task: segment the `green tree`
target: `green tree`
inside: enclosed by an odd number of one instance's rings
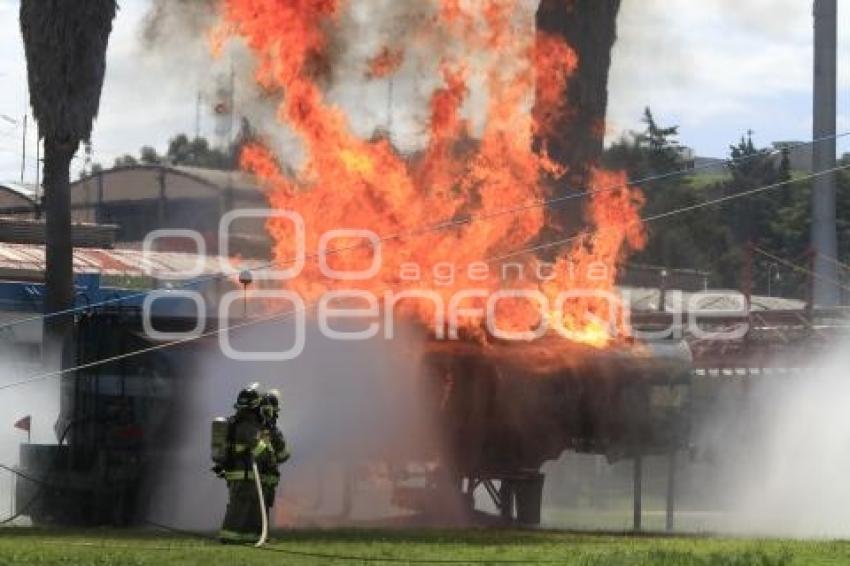
[[[124,167],[128,167],[138,165],[138,161],[133,155],[126,154],[115,159],[113,165],[115,168]]]
[[[802,232],[807,232],[807,210],[801,210],[796,199],[802,189],[800,184],[787,184],[737,199],[722,207],[723,222],[729,227],[732,238],[730,248],[724,256],[725,262],[719,269],[721,279],[729,286],[739,285],[750,244],[757,246],[794,263],[805,263],[804,257],[808,239]],[[792,179],[787,151],[778,160],[774,151],[756,147],[752,137],[752,132],[748,132],[737,144],[730,146],[730,160],[727,166],[731,178],[713,185],[714,193],[721,195],[736,195],[786,182]],[[782,268],[775,262],[755,253],[753,257],[753,292],[765,293],[778,287],[775,280],[769,286],[767,277],[774,277],[774,273],[783,273],[785,294],[799,294],[799,277],[791,270]]]
[[[784,152],[782,162],[777,163],[773,153],[766,149],[757,149],[752,139],[752,133],[748,132],[747,137],[742,137],[739,143],[730,147],[730,161],[728,167],[732,179],[721,184],[723,195],[736,194],[787,181],[791,178],[788,159]],[[789,203],[790,187],[774,189],[740,199],[729,206],[729,220],[738,245],[772,239],[771,223],[778,211]]]
[[[161,162],[161,158],[153,147],[149,146],[143,146],[140,150],[140,157],[139,161],[144,164],[148,165],[152,165],[157,164]]]
[[[786,189],[786,203],[777,210],[770,223],[770,238],[763,241],[763,245],[772,253],[803,268],[808,268],[810,244],[812,182],[808,180],[794,183]],[[837,189],[836,202],[839,251],[839,261],[842,265],[839,270],[845,287],[850,287],[850,271],[846,267],[850,262],[850,174],[841,171],[836,177]],[[772,287],[785,296],[805,298],[808,292],[809,278],[806,274],[783,265],[778,265],[775,271],[780,274],[780,281],[773,280]],[[772,260],[765,258],[758,258],[757,269],[765,271]],[[845,290],[845,297],[849,296]]]
[[[722,196],[743,195],[720,206],[707,207],[661,219],[648,225],[648,243],[645,250],[634,257],[634,262],[677,268],[693,268],[710,272],[712,286],[742,289],[742,278],[751,243],[805,270],[809,245],[811,183],[802,182],[780,185],[773,189],[744,195],[756,189],[784,183],[793,179],[787,150],[778,158],[775,152],[757,147],[749,132],[730,148],[727,179],[709,184],[693,182],[693,178],[671,173],[688,168],[678,138],[678,128],[661,126],[648,108],[644,115],[645,130],[625,136],[606,150],[605,163],[610,167],[626,169],[631,180],[651,179],[641,184],[647,199],[643,216],[651,217],[711,200]],[[769,285],[771,291],[787,296],[805,297],[808,283],[805,273],[786,266],[781,262],[753,253],[753,292],[767,293],[768,277],[775,278]],[[850,257],[850,178],[846,175],[838,175],[838,203],[840,258]]]
[[[160,156],[153,146],[144,146],[140,149],[138,157],[126,154],[116,159],[113,164],[114,167],[145,165],[161,165],[186,166],[225,170],[235,170],[238,166],[238,159],[242,149],[246,144],[256,139],[257,135],[248,121],[243,118],[239,133],[234,141],[225,149],[212,147],[207,139],[203,137],[190,138],[186,134],[180,133],[169,140],[168,148],[165,154]],[[92,170],[102,171],[103,167],[97,163],[92,166]]]
[[[648,164],[652,171],[658,174],[684,168],[685,164],[682,158],[682,147],[676,138],[679,134],[679,126],[663,127],[658,124],[648,106],[644,112],[642,121],[646,126],[645,131],[636,135],[638,146],[647,149]]]
[[[191,166],[218,169],[232,169],[234,165],[234,156],[231,148],[226,151],[211,147],[207,139],[202,137],[191,139],[184,134],[179,134],[170,140],[168,149],[165,158],[169,163],[178,166]]]
[[[609,167],[626,170],[631,181],[651,179],[640,184],[647,199],[642,215],[651,217],[677,209],[685,208],[707,200],[706,191],[696,186],[689,177],[674,173],[688,169],[689,165],[683,155],[683,148],[678,141],[678,127],[666,127],[659,124],[648,107],[643,118],[645,129],[641,132],[627,134],[607,149],[603,162]],[[647,224],[648,240],[646,248],[634,256],[633,262],[672,268],[686,268],[717,272],[718,264],[729,244],[730,237],[728,229],[718,218],[717,210],[701,209],[663,219]]]

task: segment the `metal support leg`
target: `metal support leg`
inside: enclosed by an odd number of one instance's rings
[[[345,465],[343,469],[343,485],[341,518],[346,519],[350,519],[352,514],[353,506],[354,474],[354,472],[349,465]]]
[[[642,455],[636,455],[634,460],[633,477],[633,493],[634,497],[633,520],[633,527],[635,531],[641,531],[642,505]]]
[[[475,507],[475,492],[477,488],[478,484],[477,480],[471,477],[466,479],[466,489],[462,491],[463,498],[465,506],[468,511],[473,511]]]
[[[514,492],[512,482],[502,479],[500,489],[501,515],[504,520],[509,521],[513,520],[514,510]]]
[[[666,531],[673,532],[675,527],[674,520],[676,483],[675,485],[676,463],[676,450],[674,448],[669,451],[668,458],[667,489],[666,500]]]

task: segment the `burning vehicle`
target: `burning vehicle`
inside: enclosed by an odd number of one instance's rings
[[[451,482],[464,497],[468,512],[473,510],[475,489],[483,487],[504,518],[527,524],[539,524],[544,477],[539,470],[546,461],[558,459],[565,450],[604,455],[611,461],[686,450],[689,441],[688,406],[691,365],[690,351],[684,342],[616,346],[603,350],[566,342],[556,336],[529,343],[512,342],[488,344],[447,342],[430,344],[423,359],[424,378],[435,391],[430,400],[437,423],[440,459]],[[436,499],[425,497],[422,502]]]

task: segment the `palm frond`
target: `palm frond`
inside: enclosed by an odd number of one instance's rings
[[[106,66],[106,51],[113,20],[118,9],[117,0],[21,0],[20,19],[27,63],[31,104],[42,134],[46,138],[62,143],[76,144],[90,137],[93,122],[97,115]]]

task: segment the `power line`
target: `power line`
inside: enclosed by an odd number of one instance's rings
[[[286,320],[296,313],[297,309],[274,314],[211,331],[196,337],[192,337],[165,343],[66,369],[47,373],[0,387],[3,390],[79,370],[97,366],[182,344],[195,341],[201,338],[219,334],[225,331],[237,330],[275,319]],[[450,564],[470,564],[483,563],[506,564],[553,564],[563,562],[554,560],[501,560],[487,559],[479,560],[406,558],[402,557],[375,557],[326,553],[313,553],[274,547],[261,547],[262,550],[295,556],[332,560],[383,563]],[[643,222],[649,222],[698,209],[703,207],[716,205],[781,187],[793,182],[807,180],[803,178],[773,184],[698,204],[680,208],[645,218]],[[812,273],[756,246],[755,251],[773,260],[805,273]],[[185,531],[148,521],[152,525],[162,529],[208,538],[207,535]],[[39,484],[44,483],[0,463],[0,467]],[[811,176],[831,173],[836,171],[825,171]],[[850,165],[845,165],[834,170],[848,169]],[[534,251],[538,246],[527,251]],[[33,503],[34,498],[26,507]],[[14,516],[22,514],[23,510]]]
[[[835,285],[839,288],[846,291],[850,291],[850,287],[848,287],[841,282],[831,278],[822,275],[810,269],[798,265],[765,250],[757,246],[753,246],[753,251],[786,267],[812,277]]]
[[[825,261],[829,262],[835,265],[845,271],[850,271],[850,265],[842,262],[834,258],[828,257],[821,254],[821,258]]]
[[[680,176],[686,176],[702,169],[714,168],[722,164],[731,165],[780,154],[785,151],[807,146],[842,137],[850,136],[850,131],[844,131],[831,136],[800,143],[771,151],[758,153],[715,163],[706,164],[696,167],[678,169],[662,174],[596,189],[587,189],[566,195],[540,200],[530,203],[482,214],[447,220],[407,231],[377,237],[378,243],[440,231],[494,218],[558,204],[594,195]],[[0,330],[26,323],[88,310],[92,308],[120,303],[146,296],[150,291],[146,291],[58,311],[18,319],[0,325]],[[226,278],[232,274],[222,272],[208,275],[171,287],[175,289],[180,289]],[[262,264],[248,270],[254,272],[261,271],[291,264],[298,260],[292,259]],[[363,242],[328,249],[324,251],[325,256],[362,248]],[[305,259],[317,259],[322,253],[305,254]],[[567,243],[576,238],[571,238],[560,242]]]
[[[683,213],[690,212],[745,197],[750,196],[799,182],[813,179],[840,171],[850,169],[850,163],[805,176],[751,189],[704,202],[641,218],[630,223],[598,229],[591,232],[545,243],[488,259],[488,263],[505,259],[562,245],[597,234],[602,231],[621,230],[630,226],[648,223]]]
[[[286,320],[299,313],[316,306],[317,302],[304,307],[271,314],[179,339],[120,354],[107,358],[33,376],[0,386],[0,391],[91,368],[184,344],[194,342],[201,339],[275,320]],[[493,262],[516,256],[534,252],[557,245],[561,245],[605,231],[624,228],[632,224],[643,222],[647,223],[710,206],[715,206],[785,186],[789,184],[806,180],[810,177],[815,177],[850,168],[849,164],[830,170],[814,173],[808,177],[785,181],[764,186],[705,202],[676,209],[644,218],[636,222],[597,230],[565,239],[530,247],[501,256],[488,258],[487,262]]]
[[[562,564],[565,560],[549,559],[545,560],[537,559],[503,559],[493,558],[483,559],[411,558],[399,556],[386,557],[301,551],[273,546],[264,546],[260,547],[244,547],[252,552],[258,550],[308,558],[318,558],[327,560],[366,563],[446,564]],[[218,538],[204,533],[181,529],[150,520],[142,521],[153,527],[173,533],[214,542],[218,544]],[[44,488],[55,487],[46,481],[32,477],[10,466],[0,463],[0,468]],[[125,548],[167,550],[187,550],[186,546],[176,547],[153,546],[133,547],[126,545],[102,545],[101,547]],[[3,520],[0,524],[9,522],[25,511],[21,510],[13,516]],[[29,501],[28,506],[33,502]]]
[[[295,315],[299,311],[296,309],[275,313],[227,326],[179,339],[158,344],[94,361],[68,368],[43,373],[11,383],[0,385],[0,391],[55,377],[59,377],[66,374],[99,366],[118,361],[200,340],[234,330],[237,330],[273,320],[285,320]]]

